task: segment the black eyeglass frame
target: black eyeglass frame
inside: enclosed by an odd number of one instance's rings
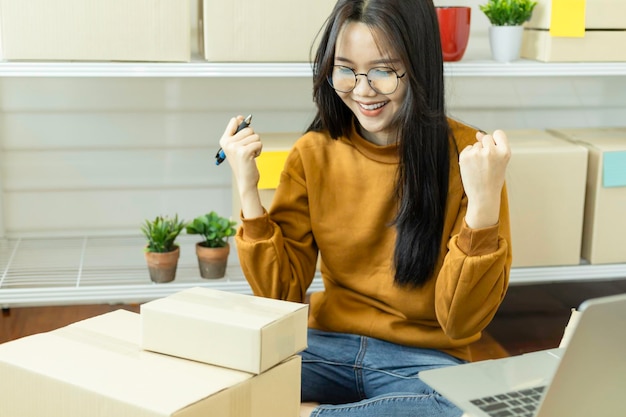
[[[366,79],[370,88],[379,94],[385,95],[389,95],[394,93],[397,89],[400,83],[400,79],[404,77],[407,73],[406,72],[401,75],[399,75],[397,71],[392,68],[383,66],[375,67],[370,68],[366,73],[358,73],[353,69],[349,67],[342,65],[333,65],[331,73],[327,78],[327,81],[332,88],[336,91],[343,93],[348,93],[354,90],[358,83],[358,76],[365,76]],[[385,93],[380,91],[372,85],[372,83],[368,75],[372,70],[379,70],[382,69],[387,70],[394,73],[396,77],[396,85],[393,91]],[[332,79],[332,74],[337,67],[344,68],[349,70],[353,73],[354,77],[354,85],[351,89],[347,90],[340,90],[336,88],[333,84]]]

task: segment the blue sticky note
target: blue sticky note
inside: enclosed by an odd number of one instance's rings
[[[612,151],[610,152],[605,152],[603,156],[603,187],[626,187],[626,151]]]

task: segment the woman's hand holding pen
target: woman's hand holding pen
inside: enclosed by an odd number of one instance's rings
[[[262,150],[262,144],[259,135],[255,133],[252,127],[247,127],[236,133],[237,127],[243,120],[243,116],[239,116],[230,120],[219,142],[221,147],[232,170],[237,184],[242,206],[244,217],[249,218],[261,216],[263,212],[257,188],[260,176],[255,160],[260,154]]]
[[[505,181],[506,170],[511,154],[508,139],[502,130],[497,130],[491,135],[480,132],[476,134],[477,142],[463,149],[459,158],[461,176],[466,194],[468,198],[468,205],[465,219],[468,226],[476,229],[496,225],[499,220],[500,205],[502,188]]]

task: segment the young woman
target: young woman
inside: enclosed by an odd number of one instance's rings
[[[259,174],[255,161],[263,145],[251,127],[234,134],[241,117],[231,119],[220,142],[235,177],[242,204],[242,225],[235,239],[245,276],[256,295],[302,302],[313,279],[319,253],[324,289],[310,297],[309,346],[302,354],[302,401],[315,403],[302,409],[303,416],[458,416],[462,412],[418,379],[421,370],[458,364],[470,359],[468,345],[476,340],[493,317],[507,289],[511,258],[508,208],[504,180],[510,152],[505,133],[498,131],[488,135],[445,117],[443,65],[436,14],[431,0],[339,0],[323,31],[314,66],[314,98],[319,110],[307,133],[292,147],[269,213],[262,207],[257,189]]]

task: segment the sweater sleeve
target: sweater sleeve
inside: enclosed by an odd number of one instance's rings
[[[314,277],[318,252],[311,228],[306,185],[303,169],[298,152],[294,148],[288,158],[278,187],[274,196],[270,212],[260,217],[251,219],[242,219],[242,224],[235,237],[238,254],[243,272],[255,295],[298,302],[303,302],[306,292]]]
[[[494,226],[481,229],[470,229],[464,221],[464,204],[457,221],[461,225],[455,229],[459,231],[452,236],[448,243],[448,251],[436,281],[435,305],[437,318],[444,332],[453,339],[460,339],[480,333],[487,326],[494,316],[504,297],[508,287],[510,270],[512,260],[510,240],[510,224],[507,194],[505,186],[502,192],[499,223]]]

